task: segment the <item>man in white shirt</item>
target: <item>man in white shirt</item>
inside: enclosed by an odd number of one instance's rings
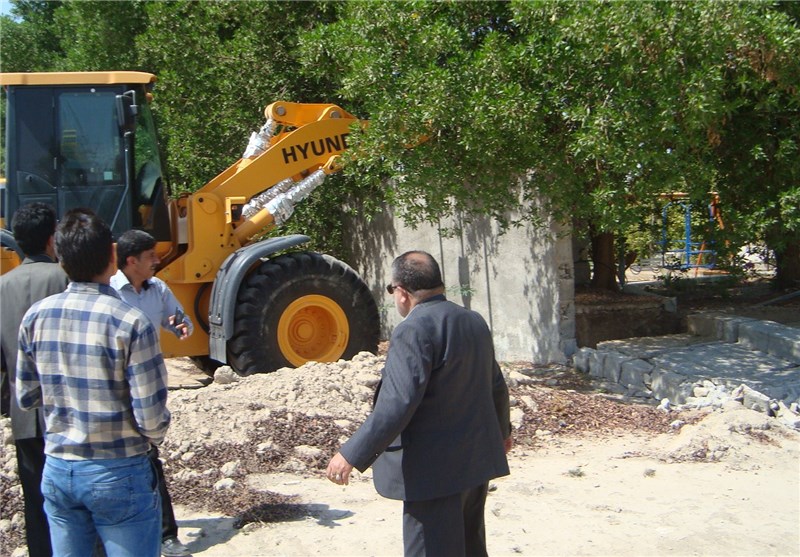
[[[183,308],[165,282],[154,276],[160,262],[155,250],[156,240],[148,233],[141,230],[131,230],[122,234],[117,241],[117,262],[119,269],[111,279],[111,286],[118,291],[121,298],[130,305],[138,308],[146,314],[159,334],[163,328],[178,335],[179,339],[186,339],[193,331],[193,324],[187,315],[175,322],[176,314],[184,315]],[[155,447],[149,454],[158,474],[159,484],[162,505],[162,554],[166,557],[179,557],[189,555],[189,549],[178,540],[178,528],[165,480],[161,463],[158,457],[158,451]]]

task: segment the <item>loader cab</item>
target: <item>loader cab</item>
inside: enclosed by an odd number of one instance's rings
[[[0,74],[6,97],[5,146],[5,186],[3,205],[6,228],[15,210],[26,203],[38,201],[52,204],[60,217],[71,208],[90,207],[110,225],[115,237],[132,228],[144,228],[158,240],[167,241],[171,236],[166,205],[165,186],[154,124],[148,100],[155,75],[138,72],[71,72],[67,73],[30,73]]]

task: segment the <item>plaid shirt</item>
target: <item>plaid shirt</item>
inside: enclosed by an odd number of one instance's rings
[[[111,286],[95,283],[71,283],[65,292],[44,299],[33,305],[25,315],[20,328],[16,386],[17,398],[22,409],[43,406],[46,426],[45,454],[68,460],[123,458],[146,453],[151,443],[160,444],[171,420],[166,406],[167,392],[167,373],[154,327],[143,313],[122,301]]]

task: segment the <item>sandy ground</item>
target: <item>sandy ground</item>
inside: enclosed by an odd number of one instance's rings
[[[607,439],[551,439],[541,449],[514,449],[510,455],[511,475],[492,482],[496,489],[489,494],[486,511],[488,547],[491,555],[604,556],[694,555],[713,556],[767,555],[800,556],[800,436],[786,431],[766,442],[728,431],[728,441],[716,442],[725,455],[717,462],[669,462],[672,449],[690,446],[674,436],[643,437],[626,435]],[[400,519],[402,503],[383,499],[374,492],[369,471],[344,488],[322,479],[288,474],[252,475],[247,480],[254,486],[297,497],[313,509],[305,519],[233,529],[231,518],[193,513],[177,508],[181,537],[197,556],[233,557],[327,555],[370,556],[402,554]]]
[[[514,447],[510,455],[511,475],[493,481],[486,508],[488,549],[491,555],[585,556],[800,556],[800,433],[763,414],[733,403],[707,414],[700,422],[681,425],[673,421],[671,434],[627,433],[612,436],[600,429],[585,429],[581,435],[536,433],[532,445]],[[197,455],[215,455],[225,443],[252,443],[245,434],[255,434],[255,443],[292,443],[292,438],[280,438],[280,410],[359,423],[367,412],[382,359],[368,354],[340,364],[318,364],[227,382],[219,370],[213,384],[202,388],[204,376],[188,363],[172,362],[170,373],[172,423],[162,456],[170,455],[165,467],[222,478],[220,465],[239,456],[223,453],[217,461],[192,467]],[[343,488],[325,480],[319,469],[292,452],[285,463],[269,474],[253,465],[235,479],[250,487],[290,496],[303,512],[276,514],[302,518],[234,528],[234,518],[200,510],[203,506],[175,507],[181,537],[196,557],[242,557],[336,555],[347,556],[394,556],[402,554],[401,502],[382,499],[373,489],[370,469]],[[523,422],[527,395],[521,395],[511,410]],[[554,412],[553,408],[539,398],[538,412]],[[174,500],[182,484],[172,483],[170,490]],[[211,499],[227,497],[214,486]],[[185,479],[184,489],[202,485]],[[23,546],[12,553],[15,557],[27,554]]]

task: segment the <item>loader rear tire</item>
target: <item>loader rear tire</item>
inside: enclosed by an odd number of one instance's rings
[[[329,256],[311,252],[301,252],[283,255],[261,263],[246,279],[238,291],[235,317],[234,334],[228,342],[228,360],[234,370],[243,375],[273,371],[282,367],[298,367],[309,361],[329,362],[351,358],[361,351],[376,352],[379,338],[379,318],[377,306],[366,284],[349,266]]]

